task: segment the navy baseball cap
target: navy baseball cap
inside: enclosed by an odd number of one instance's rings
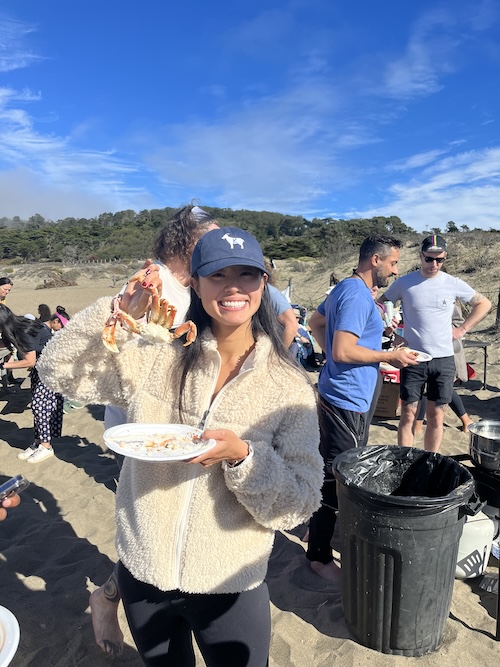
[[[446,243],[443,237],[439,235],[430,235],[423,240],[421,248],[422,252],[446,252]]]
[[[207,276],[226,267],[238,265],[254,267],[266,273],[263,254],[260,245],[254,236],[248,232],[237,228],[229,227],[222,227],[208,232],[199,239],[193,251],[191,259],[191,275]]]

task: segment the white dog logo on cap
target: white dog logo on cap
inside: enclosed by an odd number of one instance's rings
[[[233,237],[226,233],[221,238],[227,241],[230,246],[232,251],[234,249],[235,245],[239,245],[243,250],[244,246],[244,239],[243,239],[239,237]]]

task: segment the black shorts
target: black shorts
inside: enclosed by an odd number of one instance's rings
[[[454,356],[448,357],[436,358],[428,362],[423,362],[401,369],[401,373],[400,396],[403,403],[412,403],[420,401],[423,395],[425,387],[427,383],[427,389],[426,393],[428,400],[436,402],[437,405],[446,405],[451,402],[456,371],[455,367]]]

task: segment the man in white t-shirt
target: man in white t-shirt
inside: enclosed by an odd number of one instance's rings
[[[446,243],[443,237],[434,234],[423,239],[420,254],[421,269],[397,279],[378,301],[402,301],[405,337],[410,348],[429,354],[433,359],[401,370],[400,396],[402,402],[397,444],[412,447],[414,438],[412,429],[419,402],[427,384],[427,426],[424,438],[424,449],[437,452],[442,442],[444,422],[444,409],[451,400],[455,375],[453,340],[461,338],[485,317],[491,308],[491,302],[463,281],[441,270],[447,256]],[[471,306],[471,312],[460,327],[452,328],[452,314],[456,298]]]

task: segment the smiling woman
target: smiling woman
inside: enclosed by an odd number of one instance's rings
[[[319,505],[323,465],[319,450],[319,432],[314,389],[281,343],[281,332],[269,298],[263,255],[257,240],[247,232],[233,227],[206,232],[194,248],[191,263],[192,302],[186,317],[197,325],[198,337],[186,348],[179,339],[155,345],[118,326],[118,352],[110,352],[100,341],[102,329],[110,314],[112,303],[108,297],[74,316],[46,349],[39,367],[44,380],[52,387],[85,402],[112,403],[127,410],[129,421],[146,424],[181,424],[200,429],[202,439],[215,441],[214,446],[186,461],[154,462],[125,456],[117,497],[117,548],[119,555],[118,586],[136,644],[145,665],[168,664],[185,667],[193,665],[193,632],[208,667],[230,664],[235,667],[264,667],[268,659],[270,632],[269,596],[264,579],[276,529],[289,529],[306,521]],[[123,294],[119,307],[132,318],[142,317],[161,282],[157,265],[147,263],[135,290]]]

